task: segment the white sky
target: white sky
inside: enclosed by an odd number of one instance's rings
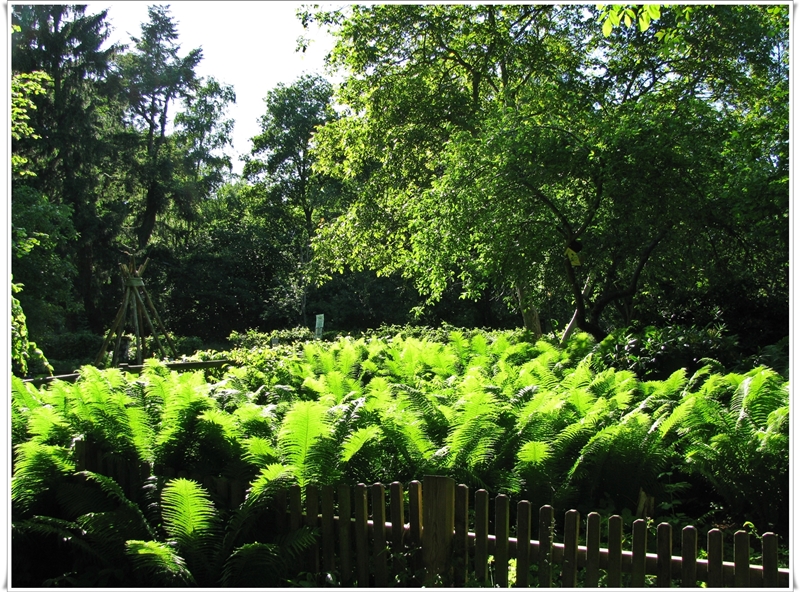
[[[290,84],[304,73],[317,73],[324,76],[324,58],[333,46],[333,40],[325,31],[312,25],[306,33],[295,13],[304,2],[287,1],[192,1],[180,0],[169,2],[88,2],[87,12],[95,13],[108,8],[107,20],[112,30],[110,41],[133,45],[129,36],[140,36],[142,23],[148,21],[147,6],[155,4],[168,4],[179,35],[180,56],[184,56],[197,46],[203,49],[203,58],[196,71],[202,77],[212,76],[222,83],[234,86],[237,104],[231,106],[227,116],[235,120],[233,135],[233,149],[227,152],[232,156],[234,173],[240,173],[243,165],[238,156],[251,152],[251,138],[260,132],[258,120],[265,110],[264,99],[268,91],[279,83]],[[297,40],[302,34],[312,39],[307,52],[296,52]]]

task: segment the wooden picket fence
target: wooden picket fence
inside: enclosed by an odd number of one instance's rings
[[[490,494],[481,488],[474,494],[474,506],[470,507],[469,488],[443,476],[425,476],[422,483],[412,480],[406,493],[400,482],[390,484],[388,501],[384,484],[291,487],[276,494],[274,518],[278,532],[287,534],[306,526],[319,529],[318,545],[309,550],[300,567],[304,572],[337,574],[339,585],[377,588],[395,584],[398,575],[403,586],[442,585],[457,587],[468,585],[508,587],[512,571],[509,560],[514,560],[514,587],[643,587],[654,582],[656,587],[670,587],[677,583],[682,587],[769,587],[790,588],[790,570],[778,567],[778,535],[768,532],[761,537],[762,565],[750,565],[750,534],[741,530],[733,535],[733,561],[723,561],[723,531],[715,528],[707,532],[706,558],[698,558],[698,530],[689,525],[680,532],[681,555],[674,557],[672,525],[663,522],[656,527],[656,553],[648,552],[648,532],[646,520],[635,520],[630,537],[624,537],[621,516],[610,516],[603,530],[599,513],[589,513],[582,534],[579,511],[566,511],[562,542],[555,541],[555,516],[552,506],[542,506],[535,517],[530,501],[519,501],[516,510],[516,537],[510,536],[510,498],[501,494],[494,498],[494,514],[490,516]],[[245,500],[247,483],[216,476],[205,476],[167,467],[150,467],[147,463],[133,464],[79,440],[76,444],[77,470],[91,470],[114,478],[131,499],[138,500],[142,484],[151,474],[192,479],[202,484],[221,507],[235,508]],[[630,550],[623,550],[623,541],[631,540]],[[600,545],[604,529],[606,548]]]
[[[744,531],[735,532],[733,561],[723,561],[723,532],[715,528],[707,534],[707,558],[698,559],[698,531],[691,525],[681,530],[681,556],[673,556],[673,532],[670,524],[662,523],[657,526],[655,554],[647,552],[647,523],[642,518],[633,522],[630,550],[624,550],[622,520],[618,515],[608,518],[606,547],[601,547],[601,517],[595,512],[588,514],[584,533],[585,544],[581,544],[581,520],[576,509],[565,513],[563,542],[554,541],[555,519],[552,506],[541,507],[535,524],[530,501],[517,503],[516,537],[510,537],[510,499],[503,494],[494,498],[494,534],[490,534],[489,492],[481,489],[476,492],[472,509],[469,505],[469,488],[442,476],[429,476],[409,484],[407,509],[402,485],[397,482],[390,484],[388,505],[384,484],[348,486],[294,487],[277,495],[277,528],[289,533],[305,526],[319,529],[319,545],[308,552],[302,569],[311,573],[337,573],[341,585],[385,587],[394,584],[397,574],[422,574],[415,584],[452,586],[487,585],[509,587],[510,559],[516,559],[514,587],[620,587],[669,586],[698,587],[701,582],[708,587],[789,587],[789,569],[778,568],[778,536],[769,532],[762,537],[762,565],[750,565],[750,535]]]

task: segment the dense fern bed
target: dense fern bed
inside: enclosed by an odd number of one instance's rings
[[[580,333],[563,349],[547,341],[529,342],[523,332],[452,331],[434,340],[398,334],[391,337],[309,341],[270,348],[254,344],[224,354],[242,365],[225,369],[178,373],[153,359],[139,376],[85,366],[76,384],[55,381],[39,388],[12,378],[12,582],[13,586],[66,585],[91,586],[134,585],[285,585],[297,580],[290,559],[310,540],[307,532],[290,539],[273,539],[263,524],[273,492],[289,483],[339,484],[407,482],[427,474],[444,474],[470,486],[544,505],[634,519],[641,494],[651,498],[652,521],[709,528],[713,526],[788,535],[789,411],[788,380],[763,365],[744,372],[727,372],[712,360],[692,373],[681,368],[662,380],[645,380],[610,365],[589,337]],[[165,470],[239,480],[249,484],[247,498],[236,508],[225,507],[192,481],[167,479]],[[138,483],[80,469],[79,451],[87,447],[146,468]]]

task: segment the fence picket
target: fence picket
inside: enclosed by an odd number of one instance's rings
[[[455,535],[453,544],[454,552],[453,567],[454,565],[453,582],[456,587],[463,587],[466,581],[468,564],[468,521],[469,499],[469,488],[465,485],[461,484],[456,488],[455,495],[455,506],[454,527]]]
[[[578,543],[580,520],[580,513],[576,510],[569,510],[565,516],[564,553],[562,571],[562,586],[572,588],[577,586],[577,567]]]
[[[708,566],[707,583],[709,587],[723,587],[723,532],[716,528],[709,531],[707,539],[708,543],[708,547],[707,551],[708,557]]]
[[[554,515],[554,510],[550,505],[546,505],[540,508],[539,517],[539,526],[538,571],[539,587],[546,588],[552,587],[553,539]]]
[[[476,492],[475,509],[475,574],[477,582],[486,582],[487,578],[488,556],[488,529],[489,507],[489,496],[487,490],[481,489]]]
[[[387,559],[387,545],[385,527],[385,493],[384,486],[378,482],[372,485],[373,546],[374,558],[373,556],[375,580],[375,586],[380,587],[386,587],[388,582]]]
[[[778,536],[773,533],[765,533],[762,538],[762,555],[763,577],[763,587],[778,587]]]
[[[426,572],[426,586],[431,586],[435,584],[449,586],[452,580],[452,566],[451,557],[453,546],[453,539],[455,512],[455,489],[453,480],[442,476],[429,475],[424,477],[422,496],[423,525],[422,534],[423,560]],[[437,581],[441,577],[441,582]]]
[[[682,552],[681,561],[681,587],[687,588],[690,587],[696,587],[697,583],[697,531],[695,527],[691,526],[683,527],[682,533],[681,552]]]
[[[334,553],[335,543],[334,538],[335,534],[334,509],[334,493],[333,486],[329,485],[322,486],[321,494],[322,560],[323,570],[327,573],[332,573],[335,569],[335,560]]]
[[[608,524],[609,537],[608,544],[608,559],[607,578],[609,587],[620,587],[621,583],[622,563],[622,520],[620,516],[614,515],[609,517]]]
[[[290,527],[293,532],[299,529],[302,523],[302,501],[301,503],[302,493],[299,485],[294,485],[290,487],[289,494],[290,520]]]
[[[632,543],[632,554],[631,587],[644,587],[645,582],[646,568],[647,532],[646,521],[642,519],[634,520],[633,526]]]
[[[358,584],[359,587],[369,587],[368,530],[367,487],[364,483],[359,483],[355,489],[354,496],[355,518],[356,569]]]
[[[505,495],[501,494],[495,497],[495,548],[494,553],[495,575],[495,585],[504,588],[508,588],[509,532],[509,498]]]
[[[275,521],[277,529],[281,532],[285,531],[287,526],[287,490],[282,488],[276,493],[275,500],[276,507],[275,512]]]
[[[672,529],[670,524],[666,523],[660,523],[657,528],[657,566],[656,583],[657,587],[671,587],[671,568],[672,546]]]
[[[314,529],[317,525],[319,500],[319,495],[318,488],[313,485],[306,485],[306,506],[305,525]],[[319,551],[318,546],[314,545],[308,549],[307,556],[307,570],[315,574],[319,572]]]
[[[390,517],[392,525],[391,537],[392,541],[393,563],[393,575],[399,575],[402,569],[402,555],[404,548],[405,523],[404,512],[403,488],[400,482],[394,481],[390,486]]]
[[[586,560],[585,587],[598,587],[599,583],[600,534],[600,514],[593,512],[588,514],[587,518],[586,541]]]
[[[339,517],[338,522],[339,548],[339,555],[341,579],[343,584],[347,585],[351,584],[352,572],[352,557],[351,534],[352,530],[351,511],[351,493],[350,488],[346,485],[340,485],[337,489],[337,497]]]
[[[750,575],[749,554],[750,550],[749,541],[749,533],[742,530],[737,530],[734,535],[734,587],[750,587]]]
[[[517,510],[517,546],[516,550],[517,560],[516,580],[515,587],[529,587],[530,551],[531,529],[531,503],[523,500],[518,503]]]
[[[414,480],[409,485],[409,515],[411,544],[413,549],[412,556],[412,562],[413,570],[418,573],[422,568],[422,528],[423,524],[422,519],[422,484],[418,481]]]

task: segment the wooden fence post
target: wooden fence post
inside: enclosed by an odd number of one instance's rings
[[[322,488],[321,498],[322,540],[322,559],[323,570],[327,573],[333,572],[335,568],[334,547],[335,530],[334,515],[334,490],[332,485],[324,485]]]
[[[580,513],[576,510],[571,510],[566,513],[565,520],[564,549],[564,555],[562,573],[562,586],[573,588],[577,586],[577,570],[578,543],[580,520]]]
[[[381,588],[386,587],[388,582],[387,559],[387,545],[385,527],[385,493],[384,486],[379,483],[375,483],[372,487],[373,546],[374,558],[373,556],[375,579],[375,586]]]
[[[425,569],[425,586],[431,586],[437,584],[437,579],[441,578],[440,584],[450,585],[452,581],[452,554],[455,514],[455,483],[450,477],[428,475],[423,478],[422,497],[423,526],[422,531],[422,545],[423,561]]]
[[[409,487],[409,516],[411,545],[413,550],[412,555],[412,564],[414,572],[420,571],[423,567],[422,548],[422,529],[423,525],[422,504],[422,485],[419,481],[415,480],[410,482]]]
[[[469,489],[466,485],[460,484],[456,489],[454,527],[455,532],[454,547],[454,559],[453,563],[454,567],[453,582],[455,587],[462,587],[466,584],[468,560],[469,558],[468,547],[468,532],[469,528],[468,521],[469,495]]]
[[[643,588],[645,584],[647,543],[647,527],[645,519],[638,519],[633,522],[632,545],[631,587]]]
[[[392,524],[392,530],[393,574],[398,576],[402,569],[402,560],[401,555],[404,549],[404,538],[405,530],[404,526],[405,518],[403,492],[403,488],[401,482],[393,482],[390,486],[390,517]]]
[[[352,529],[351,512],[351,503],[350,488],[346,485],[339,485],[337,489],[338,515],[339,554],[341,574],[341,581],[343,585],[350,585],[352,574],[352,557],[351,534]]]
[[[369,574],[368,535],[367,486],[360,482],[355,489],[355,534],[357,571],[358,587],[370,587]]]
[[[529,587],[530,551],[531,527],[531,505],[529,501],[523,501],[518,502],[517,511],[517,566],[515,587]]]
[[[687,526],[682,529],[681,556],[681,587],[685,588],[696,587],[697,577],[697,531],[695,527],[691,526]]]
[[[544,588],[548,588],[552,587],[552,564],[553,542],[554,514],[554,510],[552,506],[547,505],[540,507],[539,518],[539,527],[538,534],[539,540],[538,563],[538,571],[539,587]]]
[[[771,533],[765,533],[762,538],[762,555],[763,577],[763,587],[778,587],[778,535]]]
[[[657,564],[656,585],[659,587],[671,587],[671,566],[672,544],[672,534],[671,525],[667,523],[660,523],[657,528]]]
[[[600,536],[600,515],[595,512],[590,512],[587,517],[586,544],[586,562],[585,587],[598,587],[599,579]]]
[[[488,528],[489,500],[488,491],[481,489],[476,492],[475,501],[475,574],[477,582],[485,582],[487,579],[488,555]]]
[[[707,536],[708,546],[707,550],[708,556],[708,568],[707,583],[708,587],[724,587],[723,576],[723,534],[721,530],[714,528],[709,531]]]
[[[312,529],[316,528],[317,524],[319,500],[319,495],[318,488],[314,485],[306,485],[306,506],[305,525]],[[315,574],[319,573],[319,547],[316,543],[308,549],[307,556],[307,569],[310,573]]]
[[[607,575],[608,587],[618,588],[621,584],[622,560],[622,518],[617,515],[612,515],[608,521],[608,562]]]
[[[749,544],[749,533],[743,530],[737,530],[734,535],[734,571],[735,587],[750,587]]]
[[[510,501],[507,495],[500,494],[495,497],[495,551],[494,555],[495,573],[495,584],[501,588],[508,588],[509,532],[509,511]]]

